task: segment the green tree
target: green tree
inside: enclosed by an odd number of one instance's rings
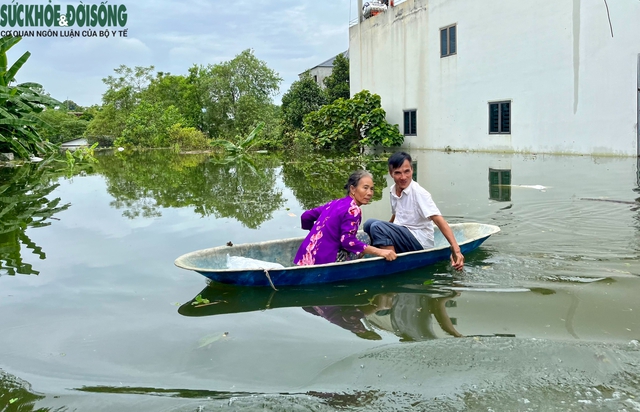
[[[46,107],[53,107],[60,104],[57,100],[51,98],[42,93],[42,86],[35,83],[23,83],[12,86],[16,74],[30,56],[30,52],[26,52],[9,68],[6,52],[21,40],[21,37],[4,36],[0,40],[0,152],[10,151],[20,157],[27,158],[36,154],[53,153],[57,148],[48,142],[39,134],[38,129],[46,127],[36,115]]]
[[[210,141],[201,131],[193,127],[185,127],[178,123],[170,127],[167,131],[170,145],[176,147],[176,146],[180,149],[206,149],[210,147]]]
[[[272,113],[272,98],[279,89],[279,85],[282,80],[277,73],[268,67],[265,62],[258,59],[251,50],[247,49],[228,62],[198,68],[197,72],[201,78],[198,84],[201,96],[205,96],[202,102],[204,130],[210,137],[232,139],[237,135],[246,135],[261,121],[265,121]]]
[[[185,122],[178,109],[173,106],[169,106],[163,109],[159,104],[152,104],[142,100],[134,109],[127,119],[124,129],[120,138],[116,139],[114,145],[129,145],[145,147],[170,147],[169,131],[171,127],[177,124],[184,124]]]
[[[84,111],[82,107],[76,103],[71,100],[67,99],[68,100],[63,101],[61,105],[61,107],[62,107],[68,111],[72,111],[75,112],[80,111]]]
[[[303,121],[305,116],[309,113],[318,110],[328,102],[322,90],[308,72],[305,72],[300,80],[294,81],[288,91],[283,95],[281,108],[282,112],[282,119],[285,130],[302,130],[304,125]]]
[[[101,80],[109,87],[103,95],[103,104],[113,104],[116,108],[128,113],[132,111],[138,101],[140,95],[147,87],[153,78],[153,74],[154,66],[145,67],[139,66],[132,68],[125,65],[121,65],[113,71],[118,75],[116,76],[111,75]]]
[[[350,99],[349,68],[349,59],[347,58],[341,53],[334,58],[332,74],[328,76],[324,79],[325,91],[327,97],[327,101],[331,103],[340,98],[346,99]]]
[[[90,141],[114,139],[121,136],[129,116],[134,110],[139,102],[141,93],[145,90],[153,78],[154,66],[130,68],[124,64],[113,70],[117,76],[111,75],[101,80],[109,87],[102,97],[103,104],[102,109],[98,111],[87,127],[86,136]]]
[[[116,137],[120,136],[125,126],[114,105],[109,104],[104,106],[90,109],[94,114],[85,131],[85,136],[90,144],[97,142],[103,147],[111,147]]]
[[[67,141],[82,137],[85,132],[89,122],[73,114],[68,113],[67,110],[60,109],[47,109],[38,114],[38,118],[48,125],[48,128],[41,129],[40,133],[42,137],[53,143],[63,143]]]
[[[362,151],[365,146],[378,146],[389,147],[401,145],[405,137],[399,132],[397,125],[392,125],[386,121],[386,112],[381,107],[381,97],[366,90],[362,90],[351,99],[340,98],[331,104],[323,106],[320,110],[308,114],[304,120],[304,130],[310,134],[312,142],[317,148],[337,150],[353,150],[358,149]]]
[[[118,144],[129,144],[148,147],[164,147],[172,144],[168,132],[171,127],[177,144],[192,142],[198,147],[206,138],[219,138],[232,141],[237,136],[246,136],[259,122],[264,122],[263,141],[278,139],[280,135],[278,121],[278,110],[272,103],[273,96],[278,90],[281,78],[263,62],[256,58],[250,50],[245,50],[230,61],[214,65],[190,67],[188,76],[178,76],[160,72],[153,76],[153,66],[129,68],[123,65],[115,69],[116,74],[102,80],[109,87],[103,95],[103,104],[101,108],[88,110],[93,116],[84,134],[90,142],[98,142],[102,145],[112,143],[116,137]],[[193,133],[192,127],[204,133],[204,137]],[[182,134],[176,124],[185,129]]]
[[[165,109],[170,106],[177,108],[185,122],[184,127],[199,127],[202,115],[200,103],[195,97],[197,97],[196,84],[192,83],[190,78],[180,75],[172,75],[169,73],[158,72],[155,78],[151,80],[147,88],[142,91],[140,96],[141,100],[157,105]]]

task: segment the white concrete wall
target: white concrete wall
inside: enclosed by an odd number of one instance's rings
[[[316,67],[308,71],[313,79],[315,75],[316,77],[316,81],[319,86],[323,89],[325,88],[324,81],[324,79],[332,74],[333,67]]]
[[[581,153],[636,156],[638,111],[638,58],[640,47],[640,1],[608,1],[614,33],[612,38],[604,2],[599,0],[577,0],[554,2],[540,0],[520,1],[408,0],[394,8],[350,28],[350,57],[352,95],[365,88],[380,95],[389,121],[399,125],[402,132],[403,109],[417,109],[418,136],[405,138],[406,147],[439,149],[449,146],[456,149],[552,153]],[[511,100],[511,135],[489,135],[488,130],[488,101]],[[457,55],[440,58],[440,28],[457,23]]]

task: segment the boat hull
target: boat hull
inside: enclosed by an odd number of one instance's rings
[[[226,255],[242,256],[274,262],[289,264],[303,238],[232,246],[226,246],[199,251],[184,255],[177,259],[175,264],[180,267],[196,271],[212,281],[225,284],[262,287],[267,286],[290,286],[329,283],[388,275],[416,269],[449,259],[450,255],[449,245],[441,234],[436,232],[436,247],[432,249],[399,254],[395,261],[387,261],[379,257],[370,257],[351,261],[309,266],[290,266],[283,269],[250,269],[240,270],[226,269],[223,264]],[[472,223],[450,225],[464,255],[477,248],[490,236],[500,230],[497,226]],[[278,255],[278,248],[283,252]]]

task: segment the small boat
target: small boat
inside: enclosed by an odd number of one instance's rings
[[[175,265],[181,268],[196,271],[214,282],[243,286],[270,286],[274,289],[278,286],[306,285],[328,283],[387,275],[419,268],[441,261],[450,259],[450,251],[448,242],[436,227],[435,232],[435,248],[398,254],[394,261],[386,261],[383,257],[369,256],[356,260],[309,266],[296,266],[291,264],[304,237],[294,238],[211,248],[185,254],[175,260]],[[463,254],[466,254],[477,248],[490,236],[501,231],[498,226],[476,223],[460,223],[450,225]],[[268,263],[263,268],[229,269],[228,264],[229,257],[235,256],[253,259]],[[268,261],[284,266],[281,268],[269,268]]]

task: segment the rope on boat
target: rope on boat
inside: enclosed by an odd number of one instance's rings
[[[276,289],[272,281],[268,271],[267,269],[263,269],[266,276],[268,280],[270,285],[274,291],[278,291],[278,289]]]

